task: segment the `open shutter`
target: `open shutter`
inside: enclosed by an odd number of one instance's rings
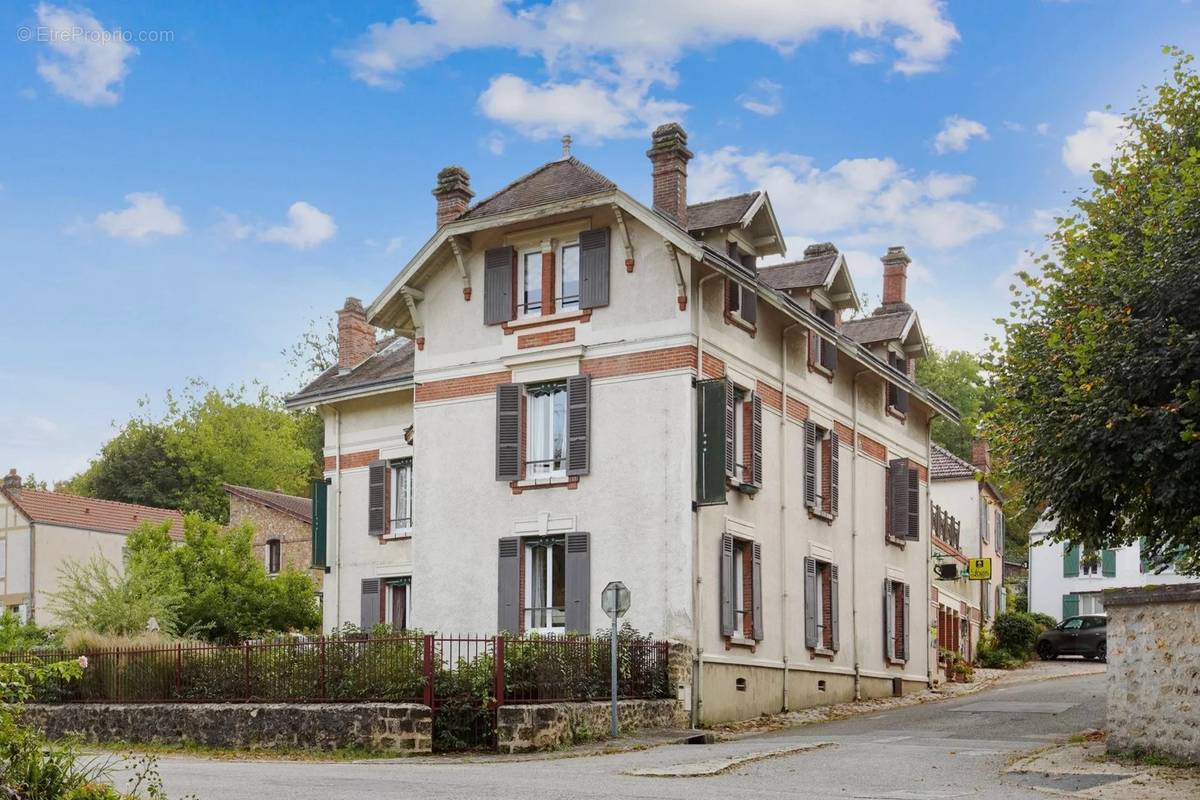
[[[380,616],[380,579],[362,579],[361,584],[361,604],[360,625],[361,629],[368,632],[381,621]]]
[[[312,512],[311,521],[311,533],[312,567],[323,568],[327,566],[327,544],[328,484],[325,478],[312,479],[311,488]]]
[[[1115,577],[1116,573],[1116,551],[1113,549],[1103,549],[1101,555],[1101,565],[1102,575],[1106,577]]]
[[[520,598],[519,594],[520,574],[520,545],[518,537],[506,537],[499,540],[498,557],[498,630],[502,632],[518,633],[520,629]]]
[[[588,474],[590,465],[590,376],[578,375],[567,378],[567,425],[568,439],[567,462],[567,474],[575,476]]]
[[[805,647],[818,648],[817,617],[817,581],[816,560],[810,557],[804,557],[804,593]]]
[[[369,463],[368,474],[368,533],[372,536],[383,536],[385,529],[387,516],[386,511],[386,494],[387,462],[382,460],[376,460]]]
[[[752,638],[756,641],[762,641],[764,637],[764,629],[762,591],[762,573],[761,544],[754,542],[752,548]]]
[[[762,400],[757,392],[752,395],[751,409],[752,415],[752,429],[751,433],[752,451],[751,467],[752,471],[751,481],[754,486],[763,487],[763,422],[762,418],[763,412]]]
[[[720,620],[722,636],[733,636],[736,629],[736,607],[734,601],[735,584],[734,575],[734,541],[732,536],[728,534],[723,534],[721,542],[720,592],[721,594],[721,613]]]
[[[740,289],[741,295],[741,302],[740,315],[745,322],[751,325],[756,325],[757,321],[757,310],[758,300],[756,288],[751,286],[742,285]]]
[[[839,493],[839,461],[840,441],[836,431],[830,431],[830,496],[829,500],[830,512],[834,517],[838,514]]]
[[[515,252],[512,247],[499,247],[485,251],[484,262],[484,294],[485,324],[495,324],[514,320],[514,296]]]
[[[909,462],[908,467],[908,476],[907,491],[908,497],[907,520],[903,538],[913,541],[920,541],[920,513],[921,505],[920,498],[919,475],[918,470]]]
[[[1063,577],[1079,577],[1081,547],[1077,545],[1064,544]]]
[[[885,641],[885,655],[890,660],[896,658],[895,645],[896,638],[894,633],[895,617],[894,608],[893,585],[890,580],[885,579],[884,586],[883,613],[884,621],[883,630]]]
[[[609,284],[610,266],[609,243],[609,228],[585,231],[580,234],[580,300],[579,307],[583,309],[605,306],[609,305]]]
[[[1063,614],[1062,619],[1065,620],[1071,617],[1078,616],[1079,612],[1079,596],[1075,594],[1064,594],[1062,597],[1062,608]]]
[[[997,553],[1000,555],[1002,563],[1004,554],[1006,531],[1006,522],[1001,510],[995,511],[995,525],[996,547]]]
[[[906,583],[903,587],[903,651],[901,658],[906,661],[909,660],[911,652],[911,616],[912,618],[910,585]]]
[[[697,482],[696,501],[700,506],[726,503],[726,382],[722,379],[711,379],[697,382]]]
[[[815,508],[816,500],[816,470],[817,446],[816,425],[810,420],[805,420],[804,425],[804,504],[810,508]]]
[[[590,553],[589,534],[585,532],[567,533],[566,540],[566,597],[565,626],[566,632],[590,633]]]
[[[520,384],[498,384],[496,391],[496,477],[497,481],[515,481],[520,479],[520,466],[521,390]]]
[[[836,344],[832,339],[822,338],[819,345],[820,355],[820,365],[831,371],[836,371],[838,360],[838,354]]]
[[[838,569],[837,565],[829,565],[831,586],[830,603],[832,638],[832,650],[836,652],[840,649],[839,602],[839,590]]]
[[[979,525],[981,542],[989,542],[987,506],[986,498],[981,494],[979,498]]]
[[[734,387],[731,381],[725,379],[725,452],[725,473],[728,478],[736,479],[736,465],[739,454],[735,452],[736,435],[735,428],[736,420],[735,405],[736,401]]]
[[[908,503],[909,498],[908,483],[909,463],[905,457],[889,460],[888,479],[889,485],[887,489],[890,515],[888,522],[888,535],[894,538],[906,538],[909,514]]]

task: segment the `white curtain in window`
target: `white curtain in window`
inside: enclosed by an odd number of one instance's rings
[[[528,459],[531,463],[529,471],[535,475],[550,473],[551,467],[549,461],[552,457],[551,441],[552,427],[551,405],[553,400],[552,394],[538,393],[528,397],[529,410]]]
[[[549,606],[547,594],[548,590],[547,571],[548,566],[547,555],[547,548],[538,546],[532,548],[531,555],[531,585],[530,604],[532,615],[532,628],[547,628],[546,608]]]

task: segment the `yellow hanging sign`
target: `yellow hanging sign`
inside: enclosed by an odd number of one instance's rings
[[[968,576],[970,580],[990,580],[992,576],[992,560],[989,558],[970,558],[968,565]]]

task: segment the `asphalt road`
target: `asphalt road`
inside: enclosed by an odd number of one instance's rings
[[[622,754],[512,762],[468,763],[450,758],[401,763],[344,763],[230,762],[171,757],[161,760],[160,769],[171,797],[192,793],[202,800],[265,800],[389,798],[486,798],[490,800],[540,800],[544,798],[685,798],[689,800],[727,800],[731,797],[884,800],[909,800],[982,797],[1004,800],[1045,800],[1033,787],[1037,776],[999,776],[1010,757],[1085,729],[1104,726],[1104,675],[1098,674],[993,689],[959,699],[911,707],[708,746],[675,745]],[[640,777],[624,774],[629,770],[674,767],[814,743],[830,743],[820,749],[766,758],[711,777],[678,778]]]

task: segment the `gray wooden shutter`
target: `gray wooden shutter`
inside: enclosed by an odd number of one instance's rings
[[[756,288],[752,286],[741,285],[741,301],[740,314],[743,320],[752,325],[756,325],[757,321],[757,310],[758,300]]]
[[[520,479],[521,385],[511,383],[498,385],[496,391],[496,480],[501,481],[515,481]]]
[[[810,557],[804,557],[804,587],[803,592],[805,629],[805,647],[814,648],[818,647],[817,594],[817,579],[816,560]]]
[[[884,620],[883,630],[885,639],[885,654],[888,659],[896,658],[895,645],[895,635],[894,628],[895,620],[893,590],[893,583],[885,578],[884,587],[883,612]]]
[[[380,622],[380,579],[362,579],[361,587],[360,627],[365,631],[369,631]]]
[[[816,470],[817,446],[816,425],[810,420],[805,420],[804,425],[804,502],[807,507],[814,508],[816,503]]]
[[[514,633],[520,632],[520,542],[518,537],[506,537],[499,540],[498,555],[498,631]]]
[[[752,546],[752,627],[753,633],[752,638],[756,641],[762,641],[764,637],[764,629],[762,591],[762,574],[761,545],[755,541]]]
[[[908,515],[904,535],[906,539],[913,541],[920,541],[920,510],[921,506],[920,497],[919,472],[911,462],[908,465],[908,483],[907,487],[908,501]]]
[[[609,305],[609,277],[610,273],[609,228],[585,231],[580,234],[580,308],[585,309]]]
[[[721,631],[722,636],[733,636],[736,628],[736,607],[734,601],[735,584],[734,575],[734,541],[732,536],[724,533],[721,540],[721,566],[720,575],[721,613],[720,617]]]
[[[736,434],[735,430],[736,420],[735,405],[736,401],[734,387],[731,381],[725,378],[725,475],[730,478],[736,478],[736,465],[739,454],[735,453],[736,445]]]
[[[830,602],[831,612],[832,646],[832,650],[836,652],[840,649],[839,600],[839,590],[838,569],[837,565],[829,565],[830,572],[831,592]]]
[[[697,382],[697,490],[696,502],[702,505],[726,503],[726,456],[725,443],[726,409],[726,382],[722,379],[711,379]]]
[[[908,476],[909,466],[907,458],[898,458],[889,461],[888,482],[888,498],[890,505],[890,518],[888,522],[888,535],[897,538],[906,538],[908,523]]]
[[[565,587],[566,598],[565,625],[566,632],[590,633],[590,536],[586,531],[566,534],[566,564]]]
[[[369,463],[368,474],[368,533],[372,536],[382,536],[385,532],[387,517],[386,500],[387,462],[383,460],[376,460]]]
[[[752,453],[751,466],[752,474],[751,481],[754,486],[763,487],[763,430],[762,417],[763,413],[762,400],[757,392],[752,395],[751,409],[752,413]]]
[[[568,438],[567,461],[567,474],[575,476],[588,475],[590,467],[590,376],[584,375],[568,377],[566,384],[567,394],[567,432]]]
[[[912,616],[911,603],[910,585],[905,582],[903,592],[903,652],[902,657],[905,661],[909,660],[911,652],[911,620]]]
[[[836,516],[838,512],[839,494],[839,462],[840,440],[836,431],[830,431],[830,513]]]
[[[489,249],[484,254],[484,292],[485,324],[495,324],[514,320],[514,297],[513,293],[515,252],[512,246]]]
[[[979,497],[979,518],[980,536],[981,542],[985,543],[989,541],[988,530],[987,505],[986,499],[981,493]]]
[[[328,484],[325,478],[312,479],[311,488],[311,531],[312,567],[323,568],[327,566],[327,546]]]
[[[820,351],[820,364],[827,369],[831,371],[836,371],[838,360],[838,354],[836,344],[832,339],[822,338],[819,345]]]

